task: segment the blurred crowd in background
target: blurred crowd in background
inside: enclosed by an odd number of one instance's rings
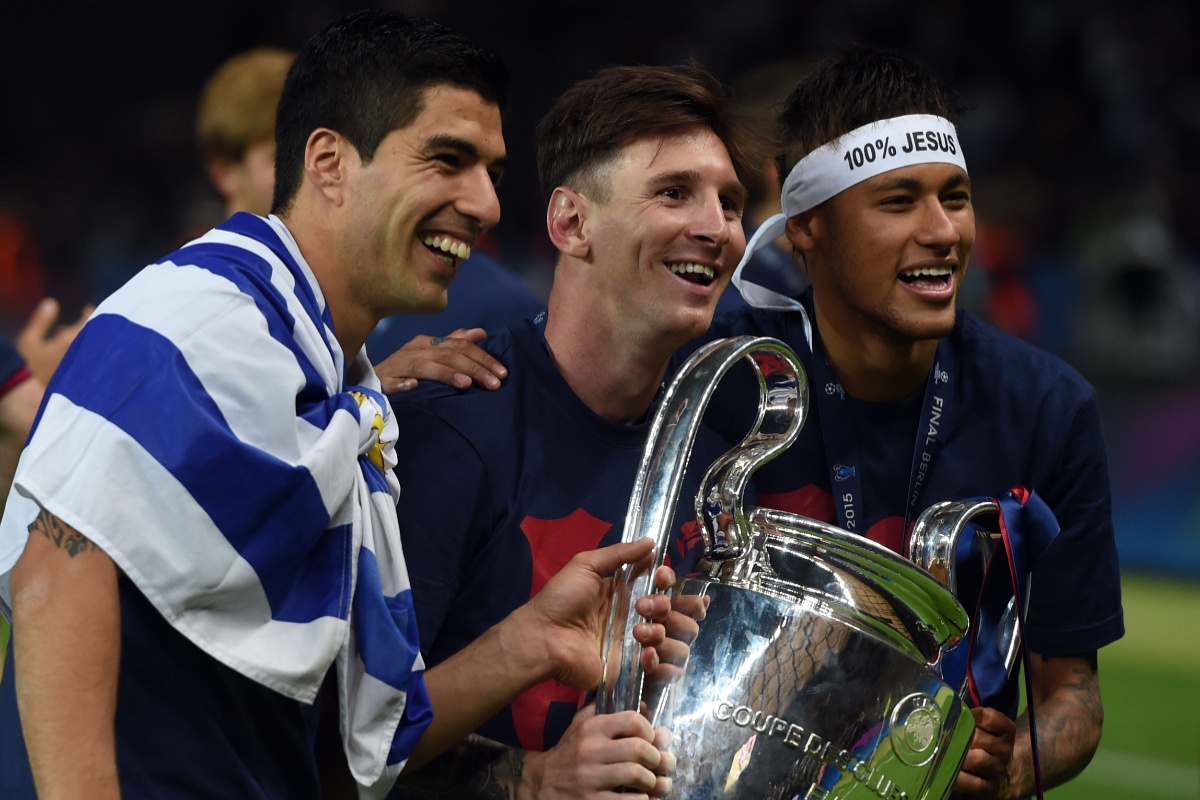
[[[512,73],[513,97],[504,122],[510,165],[500,192],[504,218],[484,248],[542,298],[548,290],[554,264],[534,167],[533,128],[554,99],[572,83],[611,63],[670,64],[692,59],[731,84],[754,112],[766,115],[810,64],[854,41],[896,48],[923,61],[961,94],[967,110],[958,125],[972,178],[980,232],[960,302],[996,325],[1068,359],[1098,388],[1107,428],[1118,540],[1124,566],[1200,575],[1200,201],[1200,47],[1200,5],[1190,0],[991,0],[969,3],[868,0],[699,0],[653,3],[618,0],[570,3],[409,0],[385,4],[445,23],[503,56]],[[221,63],[241,51],[265,45],[294,50],[329,19],[362,3],[313,0],[142,4],[94,1],[71,4],[5,3],[0,14],[0,332],[14,337],[46,295],[60,299],[69,322],[88,304],[99,302],[141,268],[223,219],[226,208],[210,181],[198,143],[196,111],[202,87]]]

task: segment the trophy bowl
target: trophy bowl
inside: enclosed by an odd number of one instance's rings
[[[968,616],[947,585],[930,573],[945,558],[950,565],[967,517],[981,509],[964,506],[956,516],[942,504],[935,524],[922,514],[909,541],[927,562],[920,566],[871,541],[831,525],[781,511],[743,506],[742,496],[754,470],[794,442],[807,414],[807,379],[796,355],[780,341],[746,336],[711,343],[695,353],[680,370],[657,410],[630,501],[623,541],[651,537],[657,543],[653,564],[619,572],[604,650],[604,669],[597,700],[600,713],[641,709],[655,726],[670,729],[676,765],[670,797],[685,800],[716,798],[941,800],[948,796],[971,741],[974,724],[959,687],[951,687],[940,675],[941,656],[967,633]],[[757,420],[740,444],[708,468],[694,503],[705,546],[702,574],[679,580],[669,593],[676,613],[690,618],[670,656],[653,673],[645,674],[631,628],[640,621],[632,602],[653,590],[650,575],[662,564],[689,456],[703,412],[723,375],[743,357],[752,363],[761,390]]]

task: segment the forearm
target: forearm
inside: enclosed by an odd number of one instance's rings
[[[538,795],[527,766],[541,754],[512,748],[476,735],[472,735],[411,775],[405,774],[398,784],[407,791],[434,800],[477,800],[481,798],[500,800],[532,800]]]
[[[108,556],[79,534],[44,511],[30,528],[30,541],[12,573],[15,679],[18,707],[38,794],[42,800],[119,799],[113,723],[115,714],[120,645],[120,615],[116,567]]]
[[[1040,763],[1044,788],[1048,789],[1066,782],[1078,775],[1090,762],[1100,742],[1104,716],[1095,664],[1095,655],[1091,654],[1089,663],[1070,665],[1070,672],[1050,694],[1035,704]],[[1029,720],[1027,712],[1017,720],[1017,732],[1003,797],[1016,799],[1031,796],[1035,789]],[[1042,670],[1049,661],[1035,656]]]
[[[541,645],[543,640],[531,627],[526,606],[522,607],[463,650],[425,673],[425,684],[433,711],[433,720],[408,759],[404,773],[414,772],[464,738],[497,713],[525,690],[550,677],[553,660]]]

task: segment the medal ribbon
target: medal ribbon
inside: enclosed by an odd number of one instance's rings
[[[854,533],[865,535],[858,439],[845,391],[828,365],[817,327],[813,324],[811,336],[813,381],[830,478],[830,484],[839,526]],[[921,500],[934,467],[946,441],[953,390],[953,356],[948,336],[938,342],[935,358],[927,382],[919,424],[915,439],[909,485],[905,506],[904,537],[922,508]],[[811,308],[812,292],[806,298]]]

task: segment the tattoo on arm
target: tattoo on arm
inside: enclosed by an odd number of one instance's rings
[[[521,784],[526,751],[514,749],[477,735],[472,734],[464,741],[413,774],[400,776],[399,785],[405,790],[431,800],[516,800]]]
[[[443,336],[439,336],[431,338],[430,343],[431,345],[436,346],[441,344],[447,341],[449,337]]]
[[[39,533],[49,540],[55,547],[65,550],[69,556],[73,558],[80,553],[99,550],[96,544],[44,509],[41,509],[36,519],[27,527],[30,535]]]
[[[1079,774],[1090,762],[1100,741],[1104,715],[1099,686],[1097,652],[1092,652],[1070,656],[1034,656],[1046,664],[1061,659],[1070,659],[1073,663],[1061,666],[1069,671],[1036,707],[1039,754],[1045,789],[1062,784]],[[1006,796],[1025,797],[1033,793],[1034,786],[1028,717],[1025,713],[1017,722],[1017,732],[1009,775],[1009,791]]]

